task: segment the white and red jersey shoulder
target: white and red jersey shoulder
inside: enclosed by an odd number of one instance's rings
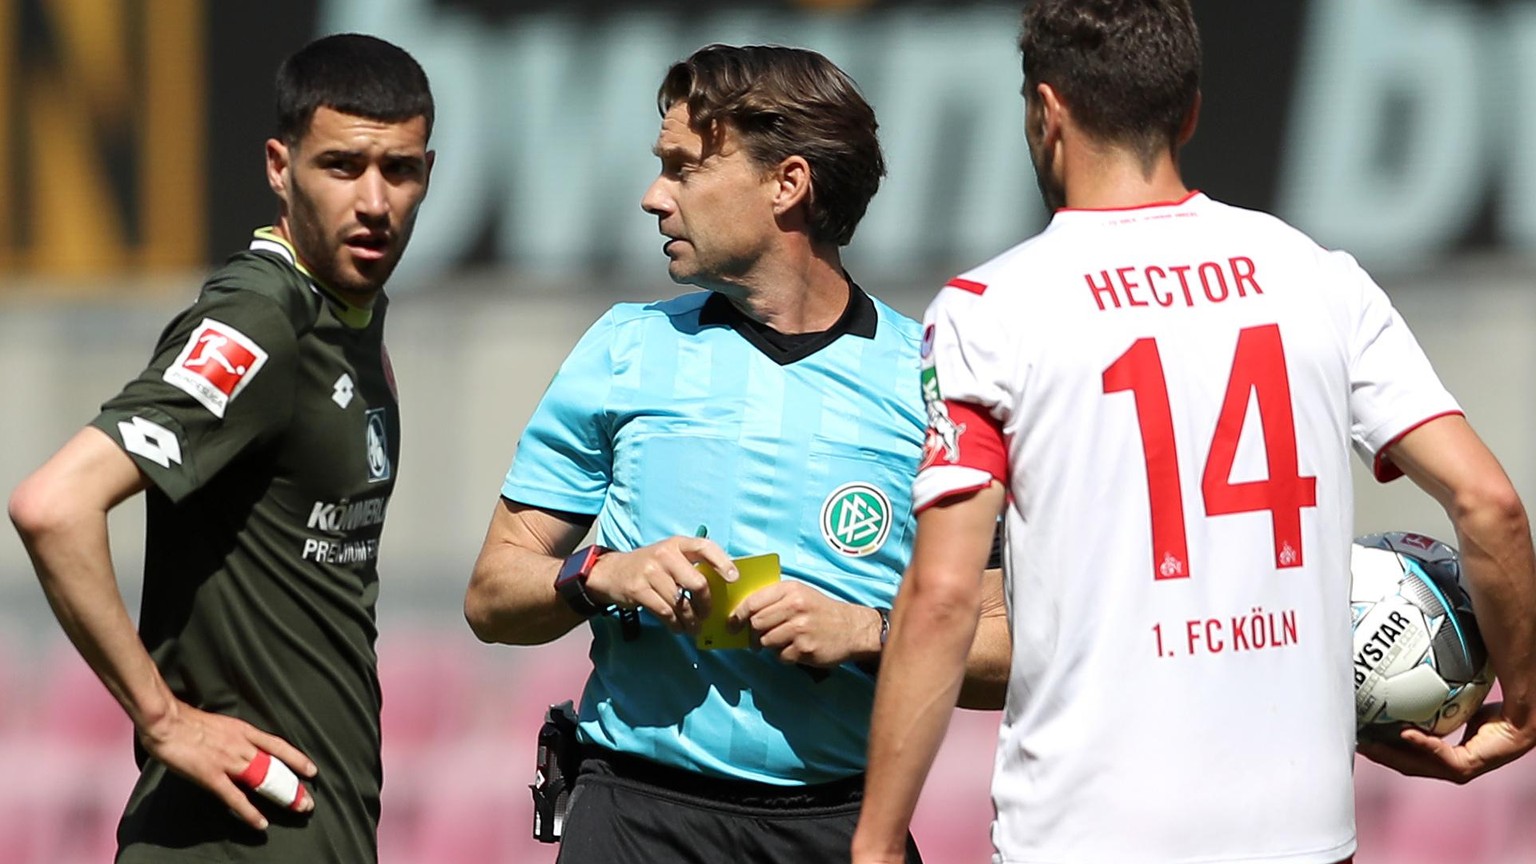
[[[1352,850],[1353,701],[1349,677],[1348,547],[1353,527],[1349,444],[1386,479],[1392,471],[1380,454],[1415,425],[1457,408],[1388,298],[1348,255],[1328,251],[1276,218],[1192,195],[1183,201],[1126,211],[1059,211],[1042,234],[947,283],[926,311],[922,371],[929,423],[926,452],[913,489],[918,510],[998,481],[1008,489],[1006,562],[1013,641],[1012,681],[993,786],[999,820],[992,836],[1004,861],[1259,860],[1297,864],[1338,861]]]
[[[928,424],[924,447],[914,491],[913,507],[918,512],[948,497],[982,489],[995,480],[1006,484],[1008,464],[1003,429],[1007,387],[984,387],[971,372],[977,356],[985,356],[987,364],[999,370],[1006,361],[1007,345],[977,341],[961,349],[960,340],[974,334],[966,321],[973,318],[987,288],[986,284],[958,277],[948,282],[928,311],[924,325],[921,353],[921,379]],[[939,372],[941,355],[946,371],[942,385]]]

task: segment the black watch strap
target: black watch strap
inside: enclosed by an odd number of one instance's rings
[[[555,588],[558,595],[578,614],[585,618],[593,617],[604,612],[606,608],[598,604],[586,591],[586,581],[599,557],[610,550],[599,545],[590,545],[574,553],[566,559],[555,579]]]
[[[880,618],[879,646],[881,654],[869,660],[859,661],[853,664],[871,677],[877,677],[880,667],[881,659],[888,640],[890,628],[890,609],[882,607],[873,607]]]

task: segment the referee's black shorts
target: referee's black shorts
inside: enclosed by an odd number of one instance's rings
[[[710,777],[623,754],[587,746],[569,804],[557,864],[752,864],[771,861],[792,864],[835,864],[850,861],[850,847],[862,800],[863,775],[819,785],[788,787]],[[916,845],[908,835],[906,864],[922,864]]]

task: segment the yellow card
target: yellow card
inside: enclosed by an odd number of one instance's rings
[[[710,615],[701,621],[701,628],[696,637],[697,648],[705,650],[739,648],[750,648],[750,628],[745,628],[733,634],[727,627],[727,618],[747,596],[764,587],[780,580],[781,572],[779,555],[775,553],[732,559],[740,573],[736,582],[727,582],[706,562],[695,565],[708,581],[712,604]]]

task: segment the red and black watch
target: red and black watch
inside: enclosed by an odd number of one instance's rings
[[[585,618],[591,618],[606,611],[586,592],[586,582],[599,557],[612,550],[596,544],[584,547],[568,557],[557,574],[554,585],[557,594],[577,613]]]

